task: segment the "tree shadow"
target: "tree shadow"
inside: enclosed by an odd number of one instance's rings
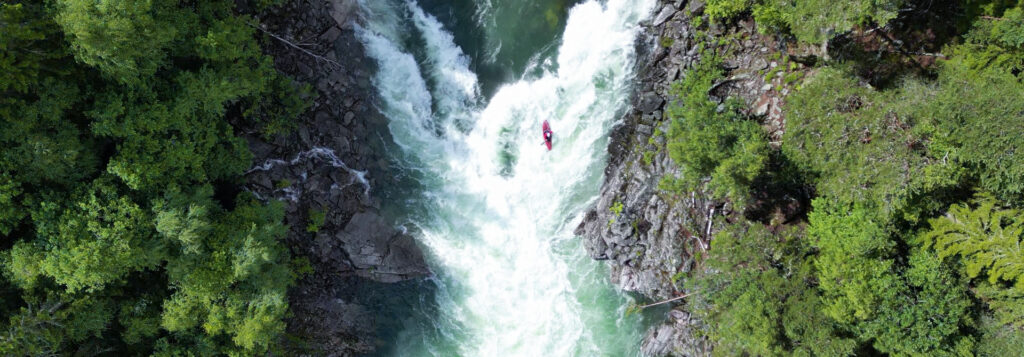
[[[931,70],[938,61],[946,59],[946,55],[941,52],[945,46],[957,40],[976,13],[956,2],[933,0],[911,0],[900,12],[897,18],[886,24],[871,23],[855,27],[852,31],[832,39],[828,44],[828,53],[831,58],[851,64],[854,72],[873,86],[883,88],[893,86],[903,75],[912,74],[928,77],[934,76]]]

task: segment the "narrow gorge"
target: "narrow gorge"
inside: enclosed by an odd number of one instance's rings
[[[0,0],[0,356],[1017,356],[1024,349],[1024,92],[1024,0],[43,0]]]

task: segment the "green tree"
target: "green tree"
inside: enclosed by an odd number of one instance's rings
[[[52,72],[58,70],[54,60],[64,56],[64,51],[56,40],[57,28],[51,19],[44,14],[44,3],[36,1],[6,1],[0,4],[0,31],[5,35],[0,38],[0,93],[9,98],[0,99],[0,103],[7,102],[14,93],[26,93],[37,80],[41,72]]]
[[[45,203],[35,218],[38,240],[18,242],[12,250],[10,269],[19,282],[33,282],[41,275],[49,276],[72,292],[83,289],[95,290],[122,278],[129,272],[156,267],[165,257],[163,244],[154,238],[149,216],[143,209],[119,192],[118,188],[107,179],[99,179],[88,190],[79,194],[64,206],[49,202]]]
[[[265,205],[245,195],[216,202],[210,183],[235,184],[252,161],[245,141],[237,136],[238,124],[264,127],[264,132],[283,129],[308,104],[293,83],[273,70],[273,61],[260,51],[254,18],[236,13],[235,2],[222,0],[191,2],[159,0],[101,1],[57,0],[49,1],[3,1],[0,10],[0,156],[0,260],[2,268],[0,311],[13,318],[0,322],[9,333],[0,339],[0,355],[94,355],[100,352],[129,355],[172,353],[256,355],[264,353],[283,334],[287,290],[293,281],[288,254],[279,241],[285,232],[280,204]]]
[[[154,74],[159,67],[168,61],[164,52],[179,37],[178,29],[182,24],[175,16],[189,13],[174,10],[177,1],[159,0],[93,1],[78,0],[57,0],[55,21],[61,25],[77,58],[88,65],[94,66],[118,81],[125,83],[136,83]]]
[[[821,43],[850,30],[855,26],[871,22],[884,24],[896,18],[906,0],[852,0],[839,2],[823,0],[803,0],[799,1],[781,0],[708,0],[707,13],[712,20],[730,19],[740,14],[752,11],[762,31],[775,30],[788,30],[802,42]]]
[[[940,92],[919,109],[922,127],[929,130],[930,139],[928,148],[934,158],[942,158],[966,167],[982,189],[995,194],[999,198],[1007,201],[1024,202],[1024,161],[1019,148],[1024,147],[1024,137],[1017,134],[1024,121],[1024,86],[1011,71],[995,68],[975,70],[955,59],[944,64],[939,73]]]
[[[820,285],[826,304],[825,312],[838,322],[848,324],[873,318],[886,290],[894,288],[898,283],[891,274],[893,263],[891,258],[895,245],[870,209],[861,205],[851,207],[818,198],[813,203],[814,209],[809,216],[808,236],[819,251],[815,264]]]
[[[812,174],[817,192],[840,202],[872,202],[880,212],[875,216],[883,223],[890,223],[890,218],[915,222],[927,215],[944,208],[943,200],[961,187],[966,177],[963,166],[944,159],[944,153],[926,150],[926,143],[932,143],[932,131],[928,126],[918,124],[933,115],[923,110],[940,98],[938,89],[914,79],[908,79],[899,87],[886,91],[875,91],[841,69],[825,68],[787,99],[786,124],[782,150],[802,171]]]
[[[13,181],[9,174],[5,173],[0,173],[0,235],[8,235],[15,226],[17,226],[26,215],[24,208],[20,206],[18,198],[22,193],[19,182]]]
[[[212,190],[207,186],[192,194],[171,193],[155,206],[157,231],[164,237],[178,246],[166,267],[174,293],[163,305],[162,327],[172,332],[182,332],[201,327],[204,333],[211,335],[228,335],[236,345],[247,351],[265,351],[284,329],[283,318],[287,310],[286,291],[294,279],[287,267],[289,262],[287,253],[277,240],[284,236],[286,229],[280,222],[283,217],[283,206],[278,203],[265,206],[253,200],[239,197],[240,203],[233,211],[222,211],[212,200]]]
[[[1000,207],[999,202],[989,196],[980,196],[973,205],[957,204],[951,206],[947,215],[930,220],[932,229],[922,234],[920,238],[926,246],[934,248],[940,257],[956,257],[963,262],[966,275],[972,278],[987,278],[988,282],[977,289],[982,296],[988,297],[989,306],[996,310],[996,316],[1001,322],[1024,327],[1024,277],[1024,255],[1019,248],[1024,237],[1024,213],[1017,209]],[[1005,291],[998,286],[1004,282],[1010,287]]]
[[[966,282],[936,256],[918,248],[913,248],[907,258],[907,267],[897,264],[898,253],[897,242],[873,214],[874,210],[867,206],[835,203],[819,198],[814,201],[814,208],[809,217],[808,234],[819,251],[815,263],[819,284],[825,304],[825,313],[851,331],[855,331],[861,341],[869,342],[880,352],[898,356],[971,355],[976,341],[965,331],[974,324],[970,314],[972,303],[967,294]]]
[[[733,224],[716,234],[706,262],[711,273],[700,276],[690,281],[691,289],[700,292],[694,309],[711,326],[711,336],[716,342],[715,355],[738,355],[745,354],[766,356],[785,355],[851,355],[858,342],[848,337],[843,337],[838,325],[825,314],[818,291],[810,282],[814,273],[807,246],[796,228],[790,228],[773,234],[761,224]]]
[[[672,85],[672,94],[677,98],[665,111],[671,121],[667,145],[669,156],[682,167],[682,188],[694,189],[706,179],[708,187],[717,196],[731,199],[741,205],[746,201],[751,183],[763,170],[768,161],[769,147],[763,131],[758,124],[740,115],[738,109],[740,103],[735,100],[727,100],[723,111],[708,96],[714,81],[721,78],[720,60],[709,52],[686,78]]]

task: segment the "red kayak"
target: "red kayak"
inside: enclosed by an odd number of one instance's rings
[[[552,132],[549,123],[546,119],[543,123],[542,127],[544,140],[544,143],[549,151],[551,150],[552,146]]]

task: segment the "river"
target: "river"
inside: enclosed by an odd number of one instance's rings
[[[641,20],[649,16],[655,0],[447,0],[363,0],[357,34],[378,66],[372,83],[380,95],[379,109],[387,116],[395,145],[391,153],[408,187],[380,189],[389,211],[423,246],[435,276],[418,285],[418,297],[399,300],[405,307],[395,323],[385,324],[379,354],[388,356],[636,356],[649,318],[628,311],[634,300],[611,285],[604,263],[590,260],[572,231],[581,219],[580,215],[597,197],[602,178],[610,129],[628,108],[634,64],[634,42]],[[548,119],[554,132],[554,147],[550,152],[542,145],[541,126]]]

